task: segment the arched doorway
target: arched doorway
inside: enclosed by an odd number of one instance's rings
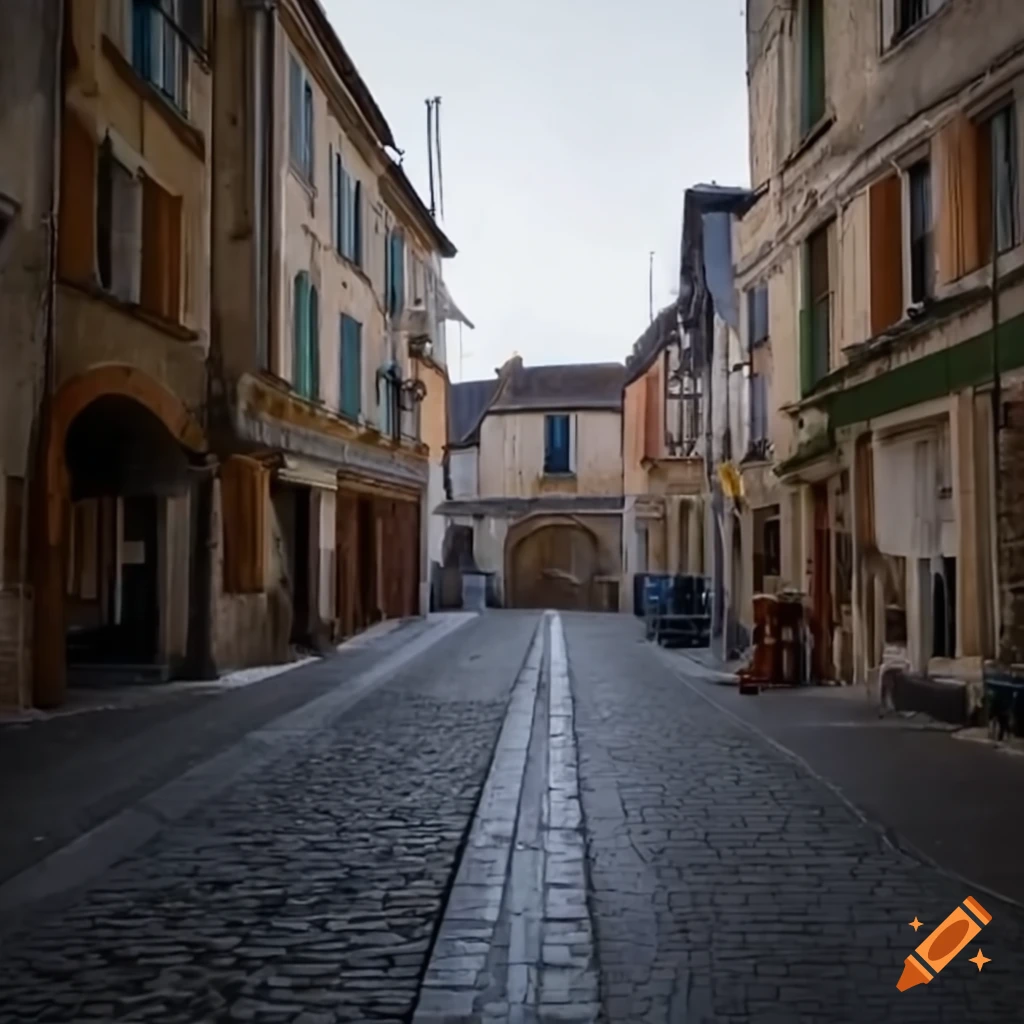
[[[598,540],[594,534],[577,520],[542,522],[524,532],[516,532],[509,536],[507,560],[507,589],[510,607],[525,608],[551,608],[561,610],[603,610],[603,605],[596,584],[600,562]]]
[[[45,514],[37,524],[34,617],[34,700],[40,706],[54,706],[63,700],[69,665],[90,666],[100,676],[107,669],[111,680],[144,674],[166,676],[169,662],[184,659],[191,580],[191,460],[206,447],[202,431],[175,395],[131,367],[108,366],[72,380],[57,392],[51,406],[45,450]]]

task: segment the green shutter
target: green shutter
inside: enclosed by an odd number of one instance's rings
[[[802,110],[802,128],[805,133],[814,127],[825,114],[825,96],[826,90],[824,0],[806,0],[803,12]]]
[[[361,410],[361,323],[343,314],[341,320],[341,410],[348,418],[357,419]]]
[[[305,395],[308,389],[307,368],[308,364],[307,355],[309,332],[309,281],[307,273],[303,271],[297,274],[294,280],[293,299],[293,355],[292,382],[294,390],[299,393]]]

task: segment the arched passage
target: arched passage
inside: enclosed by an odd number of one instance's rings
[[[553,608],[561,610],[600,610],[603,606],[597,582],[601,566],[600,543],[595,533],[579,520],[571,517],[547,517],[515,525],[510,531],[506,543],[506,588],[508,606],[522,608]]]
[[[85,663],[148,665],[156,663],[168,636],[166,609],[173,598],[186,615],[188,596],[189,459],[206,449],[203,430],[178,398],[147,375],[127,366],[106,366],[68,381],[54,394],[44,432],[45,463],[38,484],[45,485],[46,515],[36,524],[34,624],[34,701],[41,706],[53,706],[63,701],[69,658]],[[179,638],[186,626],[180,614],[170,628]]]

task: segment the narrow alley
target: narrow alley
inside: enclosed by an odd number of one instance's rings
[[[30,772],[6,762],[2,814],[13,824],[0,848],[0,1022],[393,1021],[1010,1021],[1024,998],[1024,909],[896,850],[884,836],[900,822],[867,822],[824,780],[717,703],[720,687],[692,670],[693,661],[647,643],[635,619],[592,614],[495,612],[437,616],[383,633],[332,658],[218,696],[194,695],[151,709],[95,711],[113,727],[102,745],[86,730],[79,750],[64,736],[67,759],[44,807],[32,800]],[[992,918],[970,949],[987,957],[981,971],[964,953],[928,986],[896,991],[904,960],[921,940],[908,921],[933,929],[970,895]],[[33,859],[14,832],[46,834],[67,817],[81,822]],[[19,727],[34,743],[68,722],[57,718]],[[106,802],[100,813],[72,783],[81,773]],[[904,768],[927,802],[943,800],[910,763]],[[156,744],[189,752],[184,760],[154,762]],[[1024,773],[1024,762],[994,752],[1012,780]],[[950,802],[945,811],[951,833],[968,810]],[[217,726],[229,717],[251,727],[230,736]],[[21,742],[8,725],[1,758]]]

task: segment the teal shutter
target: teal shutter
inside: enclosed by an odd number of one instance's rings
[[[333,144],[329,144],[328,174],[330,199],[330,230],[331,244],[336,247],[336,242],[335,233],[337,221],[337,217],[338,195],[336,186],[335,167],[335,154]]]
[[[341,320],[341,410],[344,415],[352,419],[357,419],[361,410],[361,382],[362,378],[361,359],[361,323],[343,314]]]
[[[813,128],[825,114],[825,96],[826,90],[824,0],[805,0],[803,15],[803,51],[802,128],[805,133]]]
[[[307,273],[303,271],[297,274],[294,280],[293,299],[293,356],[292,379],[293,387],[296,392],[305,395],[308,388],[307,370],[308,362],[307,356],[309,332],[309,281]]]
[[[304,85],[303,130],[303,167],[307,178],[312,184],[315,157],[314,134],[314,106],[312,85],[307,81]]]
[[[310,287],[309,294],[308,331],[307,342],[307,386],[306,397],[316,400],[319,396],[319,313],[318,292],[316,287]]]

